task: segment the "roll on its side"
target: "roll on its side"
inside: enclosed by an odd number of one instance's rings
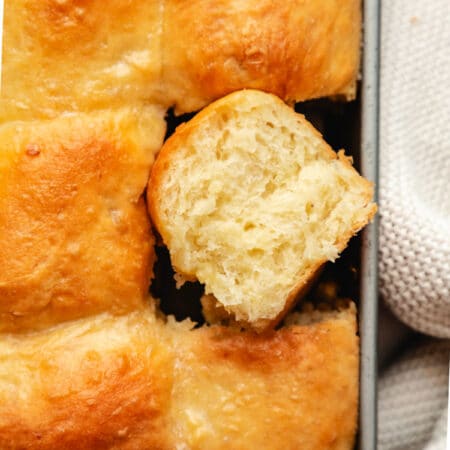
[[[147,295],[154,257],[153,240],[143,195],[155,153],[161,146],[165,130],[163,112],[154,108],[142,108],[138,110],[124,109],[119,111],[67,116],[49,121],[33,122],[13,122],[0,126],[0,330],[16,331],[42,328],[68,320],[108,310],[112,313],[121,313],[140,307]]]
[[[147,193],[151,217],[169,250],[173,266],[183,277],[196,279],[205,284],[205,292],[212,295],[241,325],[262,330],[277,324],[324,263],[336,259],[351,237],[369,221],[376,211],[376,206],[371,201],[373,193],[372,185],[358,174],[341,151],[337,155],[306,120],[273,95],[247,90],[232,94],[212,104],[179,128],[164,145],[153,167]]]
[[[191,330],[193,324],[170,321],[166,324],[155,318],[152,308],[118,317],[105,314],[64,324],[54,329],[22,336],[2,335],[0,341],[0,447],[5,450],[29,448],[47,450],[58,448],[97,449],[158,449],[191,448],[201,450],[263,448],[267,449],[342,450],[352,448],[356,425],[358,381],[358,347],[354,306],[331,316],[317,317],[308,325],[291,325],[274,332],[259,335],[216,326]]]
[[[197,110],[214,100],[233,91],[245,88],[259,89],[275,94],[289,102],[328,96],[341,96],[349,99],[354,97],[359,66],[361,16],[359,0],[328,0],[310,1],[286,0],[282,2],[270,0],[167,0],[164,7],[163,56],[163,77],[164,89],[178,113]]]

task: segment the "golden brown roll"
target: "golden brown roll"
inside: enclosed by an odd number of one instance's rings
[[[316,323],[300,315],[309,325],[292,326],[260,335],[250,332],[241,332],[225,327],[202,328],[176,335],[177,360],[172,391],[172,405],[170,414],[175,442],[174,448],[211,450],[216,449],[286,449],[297,450],[352,449],[356,425],[358,386],[358,340],[356,334],[355,311],[354,307],[331,315],[319,316]],[[301,319],[293,317],[293,322]]]
[[[54,117],[65,111],[91,111],[101,109],[140,105],[144,102],[160,103],[162,11],[162,2],[157,0],[142,1],[138,0],[92,0],[88,1],[72,0],[14,0],[5,2],[4,19],[3,70],[2,88],[0,102],[0,122],[17,118]]]
[[[170,430],[166,427],[173,380],[173,354],[166,337],[156,325],[154,317],[147,312],[139,311],[126,316],[112,317],[106,314],[62,325],[55,329],[28,335],[2,335],[0,341],[0,446],[1,450],[38,449],[56,450],[61,449],[93,450],[106,449],[170,449]]]
[[[354,97],[359,63],[360,29],[360,0],[318,0],[314,1],[296,0],[277,1],[271,0],[166,0],[164,8],[163,58],[164,88],[179,113],[197,110],[214,100],[233,91],[245,88],[259,89],[275,94],[289,102],[333,95],[339,95],[350,99]]]
[[[155,152],[161,145],[165,129],[162,113],[157,109],[147,108],[136,111],[128,110],[62,117],[51,121],[7,123],[0,128],[0,330],[34,329],[107,310],[116,313],[138,308],[146,298],[154,258],[151,232],[142,195],[144,191]]]
[[[319,315],[319,320],[308,325],[291,325],[278,331],[263,335],[244,333],[217,326],[191,330],[189,323],[163,323],[156,319],[151,309],[119,317],[106,314],[62,325],[55,329],[24,336],[2,336],[0,344],[0,446],[3,450],[24,449],[181,449],[297,449],[310,450],[351,449],[356,425],[358,373],[358,343],[355,326],[355,312],[353,307],[334,314]]]

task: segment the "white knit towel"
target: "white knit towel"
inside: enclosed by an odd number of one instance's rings
[[[382,4],[381,114],[380,201],[381,234],[380,239],[380,265],[381,293],[396,315],[413,328],[436,337],[450,337],[450,0],[385,0]]]
[[[447,409],[448,387],[448,368],[450,352],[450,341],[434,341],[430,340],[409,351],[383,374],[379,382],[379,399],[378,403],[379,419],[378,446],[379,450],[445,450],[446,444]]]
[[[380,287],[383,298],[400,320],[419,331],[440,338],[450,338],[450,0],[384,0],[382,4],[382,20],[380,174]],[[435,341],[410,352],[404,359],[395,363],[381,378],[379,385],[379,449],[384,450],[423,449],[432,450],[445,449],[448,372],[450,341]]]

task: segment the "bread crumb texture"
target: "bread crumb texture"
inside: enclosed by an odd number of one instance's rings
[[[205,285],[205,293],[213,295],[237,320],[259,328],[270,326],[293,301],[297,292],[304,287],[323,263],[335,260],[353,235],[368,222],[377,208],[371,201],[373,193],[372,185],[358,174],[342,151],[337,154],[325,143],[320,135],[305,119],[273,95],[251,90],[232,94],[212,104],[187,123],[181,126],[163,147],[153,167],[148,190],[151,216],[170,252],[172,262],[176,270],[188,277],[194,276]]]

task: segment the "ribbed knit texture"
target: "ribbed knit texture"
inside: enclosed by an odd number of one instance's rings
[[[450,341],[429,340],[408,352],[385,372],[379,382],[379,393],[378,397],[379,419],[378,446],[380,450],[445,450],[447,417],[448,378],[450,347]]]
[[[380,215],[381,220],[380,259],[381,292],[388,305],[401,320],[417,330],[436,337],[450,337],[450,0],[385,0],[382,4],[381,120]]]
[[[380,197],[380,287],[383,298],[399,319],[414,329],[439,338],[450,338],[450,0],[383,0],[382,6],[381,112]],[[436,339],[412,349],[400,360],[395,362],[381,377],[379,385],[379,450],[444,450],[446,441],[448,380],[450,341],[440,341]]]

